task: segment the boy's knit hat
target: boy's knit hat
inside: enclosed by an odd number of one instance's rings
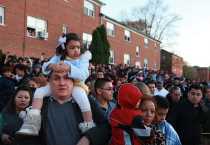
[[[121,85],[118,91],[118,97],[117,95],[118,103],[120,106],[121,107],[125,108],[134,109],[139,101],[141,101],[142,97],[143,97],[143,93],[139,90],[140,89],[133,84],[131,83],[126,83]]]

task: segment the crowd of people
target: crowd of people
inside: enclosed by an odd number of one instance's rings
[[[59,38],[59,44],[56,50],[56,54],[49,59],[45,58],[37,59],[38,58],[18,57],[11,55],[6,55],[0,59],[0,129],[0,140],[2,145],[210,145],[210,85],[206,82],[201,82],[193,80],[188,80],[183,77],[177,77],[176,75],[161,71],[142,69],[134,66],[106,64],[91,64],[91,53],[87,50],[81,55],[81,42],[79,36],[74,33],[69,33]]]

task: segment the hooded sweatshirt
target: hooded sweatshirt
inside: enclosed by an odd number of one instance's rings
[[[126,83],[122,85],[121,85],[119,89],[117,99],[118,103],[118,107],[115,108],[112,112],[110,116],[109,122],[110,122],[112,130],[112,136],[111,140],[110,145],[141,145],[140,140],[134,133],[132,129],[131,129],[133,125],[134,119],[137,117],[141,117],[142,113],[139,109],[136,109],[137,104],[141,101],[143,94],[136,86],[130,83]]]

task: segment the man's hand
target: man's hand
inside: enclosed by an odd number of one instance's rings
[[[89,139],[85,136],[83,136],[79,141],[77,144],[78,145],[90,145],[90,143]]]

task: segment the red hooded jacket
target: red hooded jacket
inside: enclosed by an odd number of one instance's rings
[[[137,104],[140,103],[143,93],[134,85],[130,83],[128,83],[121,85],[121,87],[119,89],[117,98],[119,107],[115,108],[112,112],[110,116],[109,122],[110,122],[112,130],[112,136],[111,140],[110,145],[123,145],[128,144],[128,142],[133,145],[141,145],[140,141],[135,134],[130,135],[123,129],[118,126],[124,125],[127,126],[131,126],[132,124],[133,119],[137,116],[141,116],[142,114],[142,112],[138,109],[136,109]]]

